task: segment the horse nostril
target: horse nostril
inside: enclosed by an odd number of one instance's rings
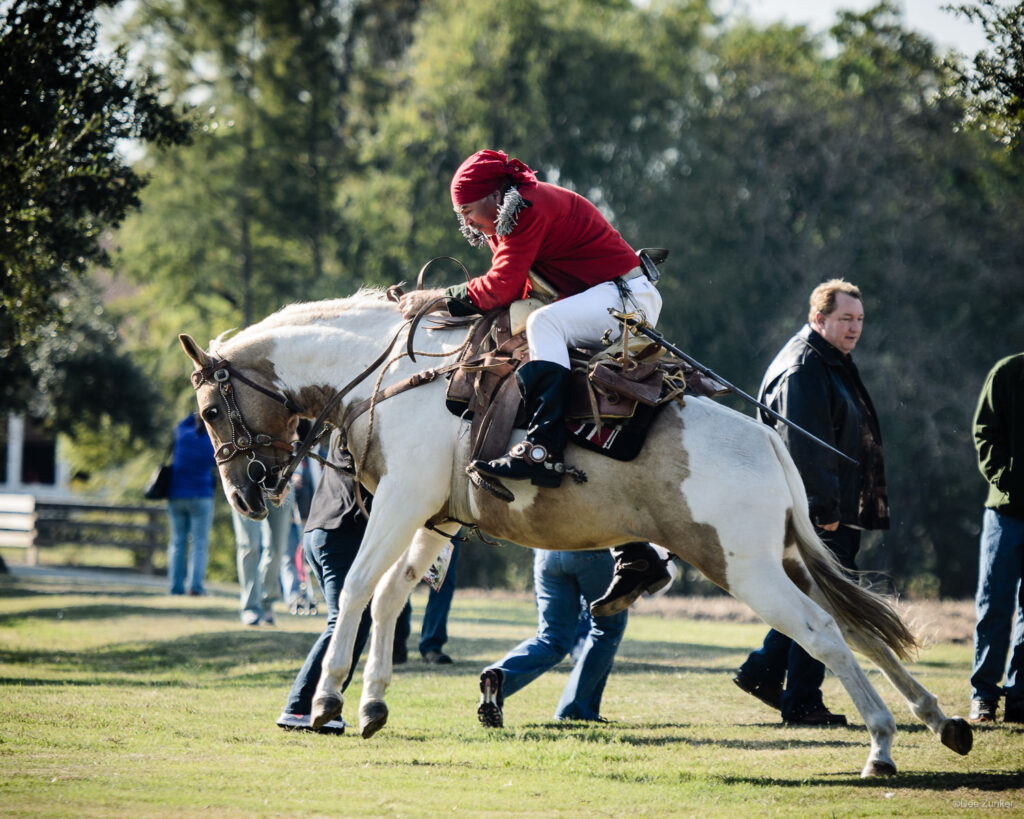
[[[236,491],[233,494],[233,501],[235,506],[242,515],[247,515],[251,510],[240,493]]]

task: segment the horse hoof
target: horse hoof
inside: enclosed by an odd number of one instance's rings
[[[311,725],[314,730],[319,729],[332,720],[340,717],[342,712],[343,702],[341,698],[331,695],[327,695],[314,700],[311,713]]]
[[[973,747],[973,732],[971,726],[962,717],[956,716],[947,720],[941,730],[941,740],[944,745],[961,755],[967,755]]]
[[[869,760],[862,771],[861,778],[867,778],[883,776],[894,776],[897,772],[896,766],[891,762],[880,760]]]
[[[388,716],[388,709],[385,703],[381,701],[371,701],[362,705],[360,709],[360,723],[361,735],[363,739],[368,739],[378,731],[386,724]]]

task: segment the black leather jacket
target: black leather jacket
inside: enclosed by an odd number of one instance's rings
[[[805,485],[812,519],[819,526],[837,521],[867,529],[888,529],[889,516],[880,431],[876,412],[851,357],[841,352],[806,324],[781,350],[766,371],[759,393],[760,400],[784,417],[858,461],[857,468],[760,411],[762,421],[775,425],[793,457]]]

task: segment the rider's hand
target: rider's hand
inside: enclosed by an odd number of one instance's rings
[[[398,304],[403,317],[408,319],[414,317],[428,302],[438,299],[443,299],[444,291],[439,289],[431,290],[417,290],[404,294],[399,300]],[[431,308],[430,312],[446,311],[445,301],[440,300]]]
[[[819,526],[822,530],[831,532],[837,530],[840,524],[838,520],[832,523]]]

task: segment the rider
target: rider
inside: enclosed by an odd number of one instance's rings
[[[488,312],[529,296],[532,286],[529,277],[532,268],[558,292],[558,299],[530,313],[526,327],[530,359],[515,372],[528,417],[526,440],[513,446],[506,455],[491,461],[474,461],[471,465],[477,472],[500,479],[529,479],[537,486],[558,487],[564,474],[563,452],[566,440],[564,405],[570,376],[568,346],[595,347],[620,333],[620,325],[607,311],[642,309],[651,325],[657,320],[662,304],[660,294],[639,265],[636,253],[589,200],[567,189],[539,181],[531,168],[501,151],[481,150],[466,159],[454,174],[449,191],[463,234],[473,247],[488,244],[492,252],[491,268],[483,275],[445,290],[414,291],[403,295],[399,303],[403,315],[409,319],[430,301],[444,298],[434,309],[456,315]],[[593,603],[592,610],[598,616],[607,616],[627,608],[643,591],[657,591],[671,580],[664,563],[647,545],[612,550],[617,559],[615,576],[606,595]]]

